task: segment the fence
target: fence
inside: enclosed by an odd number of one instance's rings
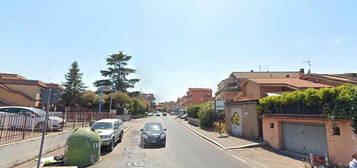
[[[18,114],[4,113],[0,113],[0,144],[1,144],[33,137],[40,136],[43,129],[45,125],[45,116],[39,116]],[[88,126],[91,120],[97,120],[107,118],[113,118],[115,115],[107,113],[87,112],[50,112],[49,114],[47,128],[48,126],[47,133],[56,132],[60,132],[64,130],[74,129],[80,127]]]

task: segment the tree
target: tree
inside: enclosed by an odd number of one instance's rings
[[[82,107],[91,108],[97,108],[99,104],[99,94],[98,96],[95,92],[91,91],[86,91],[81,95],[80,104]]]
[[[80,97],[85,89],[87,87],[85,87],[83,82],[82,79],[83,74],[81,73],[77,62],[76,61],[72,63],[68,73],[66,75],[65,73],[65,78],[66,82],[62,83],[65,88],[65,89],[62,95],[62,99],[64,103],[65,106],[74,106],[79,103],[80,99]]]
[[[215,121],[216,117],[215,111],[214,113],[213,103],[211,102],[207,102],[203,104],[198,113],[198,116],[200,120],[200,127],[207,128],[213,127],[212,126]]]
[[[126,92],[128,88],[133,88],[135,84],[135,83],[139,82],[139,79],[128,79],[129,75],[136,72],[136,70],[131,68],[127,68],[128,62],[132,57],[132,56],[127,55],[120,51],[119,53],[110,55],[108,58],[106,58],[108,68],[106,69],[108,70],[102,70],[100,71],[102,75],[108,79],[100,80],[99,80],[94,83],[94,85],[98,87],[103,86],[112,86],[114,90]]]

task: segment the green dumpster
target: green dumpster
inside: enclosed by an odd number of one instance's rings
[[[100,138],[99,134],[90,128],[77,128],[68,138],[66,144],[64,158],[64,163],[69,166],[80,166],[78,167],[88,166],[93,164],[100,160]]]

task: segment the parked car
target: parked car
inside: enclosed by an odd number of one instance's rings
[[[183,119],[187,120],[186,119],[188,116],[188,114],[186,113],[184,114],[179,116],[179,118]]]
[[[124,133],[123,130],[123,124],[122,120],[118,119],[103,119],[94,122],[91,127],[92,128],[100,135],[101,141],[101,146],[104,146],[106,150],[110,152],[111,151],[114,149],[116,142],[121,141]]]
[[[159,145],[163,147],[167,146],[166,145],[166,135],[165,130],[166,132],[166,128],[163,128],[162,124],[158,122],[149,122],[144,125],[143,129],[140,130],[142,131],[141,138],[141,142],[144,147],[147,145]]]
[[[0,121],[0,125],[2,125],[2,128],[9,129],[24,129],[22,128],[29,129],[35,129],[39,130],[43,128],[45,125],[45,120],[46,112],[40,109],[30,107],[14,106],[2,106],[4,107],[0,107],[0,115],[1,119]],[[48,120],[48,124],[47,126],[48,130],[58,130],[62,129],[64,121],[62,117],[56,116],[49,116]]]

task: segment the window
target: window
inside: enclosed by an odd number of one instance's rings
[[[270,123],[270,128],[274,128],[274,123]]]
[[[19,114],[26,115],[33,115],[34,113],[32,111],[25,109],[19,109]]]
[[[17,113],[18,111],[18,109],[16,108],[4,108],[3,111],[9,113]]]
[[[342,135],[340,133],[340,127],[334,127],[332,128],[333,134],[333,135],[338,136]]]

